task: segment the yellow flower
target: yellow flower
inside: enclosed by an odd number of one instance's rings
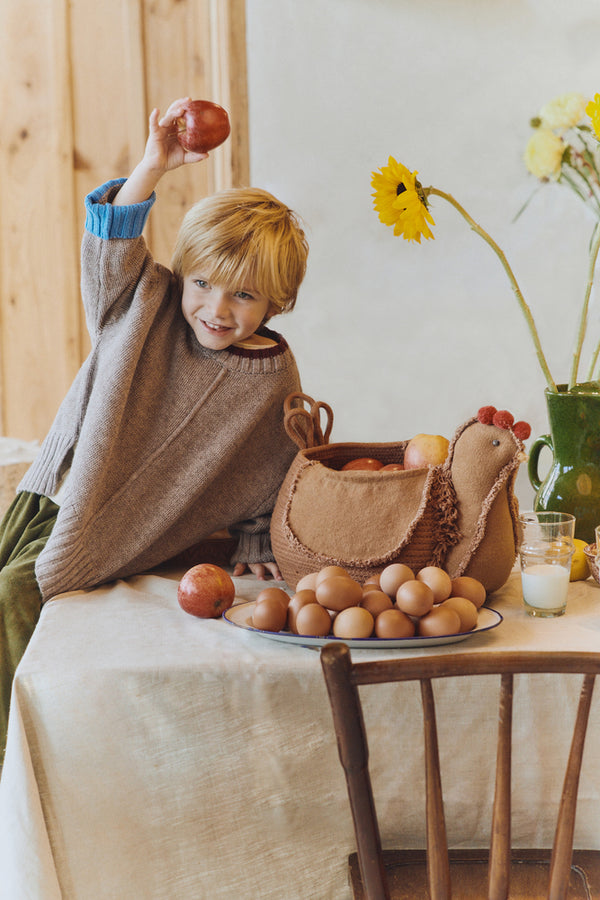
[[[543,126],[560,131],[564,131],[577,125],[584,116],[586,108],[586,100],[581,93],[565,93],[544,105],[539,114]]]
[[[380,221],[389,226],[394,226],[394,235],[401,235],[407,240],[413,240],[420,243],[422,236],[429,239],[434,237],[427,223],[434,225],[435,223],[427,208],[425,193],[416,178],[417,172],[410,173],[407,168],[390,156],[387,165],[372,173],[371,185],[374,189],[374,207],[378,214]]]
[[[556,180],[560,175],[563,156],[565,149],[564,142],[551,130],[545,127],[541,127],[536,129],[527,144],[524,156],[525,163],[529,171],[539,179],[551,179]]]
[[[586,107],[585,111],[591,120],[594,131],[597,138],[600,139],[600,94],[596,93],[593,100],[590,101]]]

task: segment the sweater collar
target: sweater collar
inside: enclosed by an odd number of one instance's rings
[[[190,331],[190,336],[197,352],[216,361],[227,369],[242,371],[262,372],[266,373],[280,370],[288,365],[290,356],[289,345],[283,336],[265,326],[261,326],[256,333],[275,341],[274,345],[252,349],[233,346],[223,350],[212,350],[201,346]]]
[[[234,345],[228,348],[227,352],[233,353],[234,355],[247,356],[254,358],[267,358],[280,355],[288,346],[284,338],[278,333],[265,326],[261,326],[257,331],[256,334],[274,341],[274,345],[251,348],[245,348]]]

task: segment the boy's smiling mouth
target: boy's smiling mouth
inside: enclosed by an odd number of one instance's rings
[[[209,331],[213,333],[219,334],[226,333],[232,329],[228,326],[220,325],[209,322],[210,321],[200,319],[201,324]]]

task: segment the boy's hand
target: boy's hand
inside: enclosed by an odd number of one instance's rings
[[[274,579],[280,581],[284,581],[276,563],[271,562],[265,563],[250,563],[252,564],[237,563],[233,571],[233,576],[236,577],[243,575],[248,567],[258,580],[265,580],[267,576],[267,572],[271,574]]]
[[[158,170],[162,173],[188,163],[197,162],[208,157],[208,153],[197,153],[185,150],[181,145],[177,137],[178,129],[178,119],[182,117],[186,106],[191,98],[187,97],[175,101],[170,105],[165,115],[161,117],[158,108],[152,111],[149,121],[149,135],[146,146],[143,161],[149,168]]]
[[[208,157],[208,153],[197,153],[185,150],[180,144],[177,138],[178,125],[176,120],[182,116],[185,106],[190,98],[182,98],[171,103],[165,115],[161,117],[158,109],[153,110],[149,119],[149,133],[143,157],[113,199],[113,205],[130,205],[144,202],[149,199],[162,176],[168,171],[185,164],[197,162]]]

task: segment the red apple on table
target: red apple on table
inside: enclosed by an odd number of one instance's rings
[[[183,114],[178,120],[178,127],[177,138],[183,148],[192,152],[205,153],[213,149],[223,143],[229,135],[231,130],[229,117],[227,111],[222,107],[210,101],[202,100],[195,100],[188,103],[184,110]]]
[[[218,618],[226,610],[232,606],[235,595],[235,587],[233,581],[227,572],[216,565],[207,563],[194,566],[185,573],[179,582],[178,591],[178,601],[183,610],[195,616],[205,618]]]

